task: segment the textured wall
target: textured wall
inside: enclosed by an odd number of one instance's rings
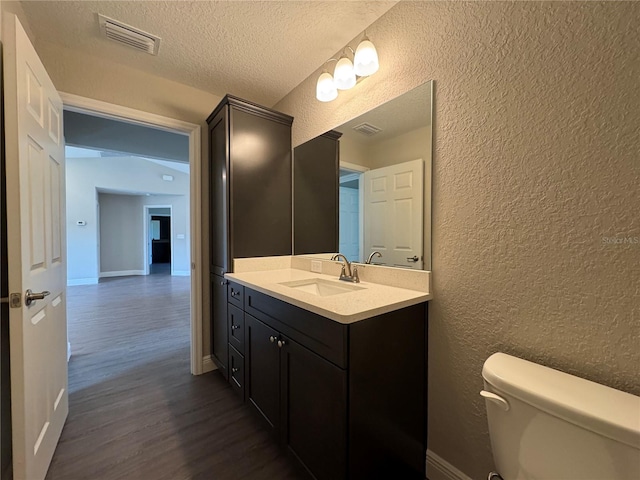
[[[418,159],[421,159],[426,162],[431,162],[431,125],[411,131],[399,136],[383,141],[374,143],[367,147],[367,156],[369,160],[369,165],[372,169],[384,167]]]
[[[640,168],[638,158],[640,147],[640,39],[638,27],[640,3],[594,3],[590,2],[528,3],[401,2],[366,31],[380,51],[381,70],[332,102],[324,105],[314,99],[315,75],[310,77],[275,106],[294,116],[294,146],[425,81],[435,79],[433,202],[433,263],[435,300],[430,303],[429,333],[429,448],[475,479],[484,478],[493,466],[483,404],[479,396],[482,362],[494,351],[504,351],[639,395],[640,335],[640,243],[606,243],[603,237],[640,238]]]

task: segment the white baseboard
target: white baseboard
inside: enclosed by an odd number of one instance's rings
[[[190,271],[174,271],[170,274],[173,276],[190,276]]]
[[[202,365],[203,367],[202,372],[205,373],[212,371],[217,369],[217,367],[211,358],[211,354],[203,357]]]
[[[472,480],[472,479],[445,460],[430,450],[427,450],[426,461],[426,469],[428,480]]]
[[[124,276],[128,276],[145,275],[145,274],[144,270],[127,270],[125,271],[120,271],[100,272],[100,275],[99,273],[100,278],[117,277]]]
[[[98,278],[94,277],[90,277],[92,278],[84,278],[68,279],[67,282],[67,286],[71,286],[88,285],[98,284]]]

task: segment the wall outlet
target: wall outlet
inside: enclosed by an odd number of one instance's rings
[[[311,271],[314,272],[318,273],[322,273],[322,262],[317,260],[312,260],[311,263]]]

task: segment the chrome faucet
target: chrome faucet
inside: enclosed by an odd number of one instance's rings
[[[353,272],[351,264],[343,254],[339,253],[333,255],[331,259],[333,261],[339,261],[341,257],[343,261],[344,261],[339,279],[345,281],[356,283],[360,282],[356,266],[353,266]]]
[[[373,257],[376,256],[381,258],[382,256],[382,254],[378,251],[373,251],[369,256],[366,262],[364,263],[369,264],[371,264]]]

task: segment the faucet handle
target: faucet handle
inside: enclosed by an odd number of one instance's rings
[[[359,275],[358,273],[357,266],[355,265],[353,265],[353,270],[352,275],[354,284],[355,283],[360,283]]]

